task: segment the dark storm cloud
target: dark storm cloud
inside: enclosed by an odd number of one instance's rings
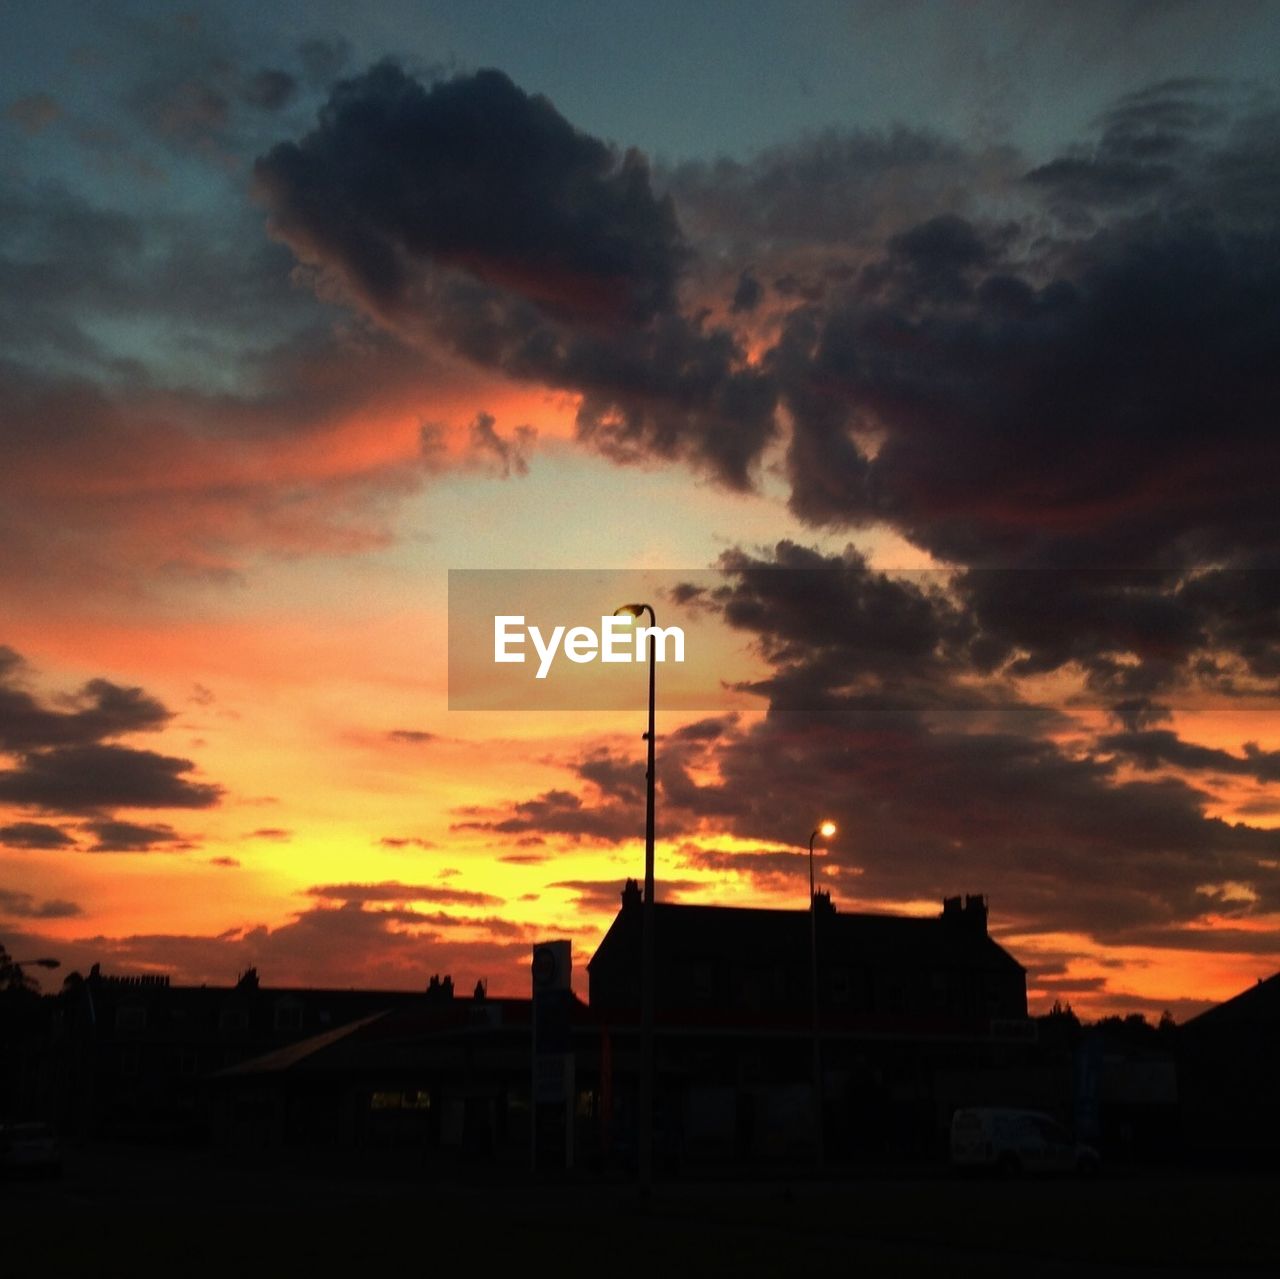
[[[1280,834],[1205,816],[1208,795],[1174,778],[1132,781],[1119,776],[1116,757],[1155,759],[1262,779],[1275,766],[1271,754],[1250,746],[1239,756],[1186,744],[1170,734],[1114,734],[1092,744],[1076,735],[1056,740],[1070,723],[1061,712],[1021,701],[1017,683],[1026,673],[1017,662],[980,664],[972,656],[985,637],[963,575],[949,598],[926,576],[926,587],[874,572],[854,557],[830,557],[782,543],[771,561],[734,551],[721,560],[728,582],[711,596],[734,627],[758,636],[775,673],[758,687],[770,699],[766,718],[722,739],[713,753],[717,781],[699,786],[683,773],[678,751],[663,750],[658,771],[668,834],[714,817],[740,838],[801,845],[818,816],[832,816],[840,830],[824,863],[835,876],[857,871],[848,888],[870,899],[939,896],[960,890],[989,892],[1006,918],[1036,919],[1041,927],[1084,931],[1116,942],[1141,927],[1176,929],[1204,913],[1206,884],[1249,883],[1266,903],[1277,876],[1266,868],[1280,850]],[[1142,625],[1180,637],[1182,627],[1146,618],[1161,602],[1143,599],[1126,614],[1123,600],[1113,601],[1118,631]],[[733,870],[734,853],[690,852],[690,864]],[[745,873],[782,872],[787,858],[773,855]]]
[[[255,175],[280,234],[306,255],[337,269],[378,310],[397,313],[412,302],[415,275],[428,260],[458,266],[549,308],[577,315],[617,315],[640,319],[670,309],[683,250],[672,207],[652,196],[645,162],[634,152],[619,157],[609,146],[573,128],[545,98],[529,96],[498,71],[483,71],[424,87],[390,62],[335,87],[317,129],[297,143],[282,143],[255,164]]]
[[[794,883],[798,878],[807,876],[809,861],[807,851],[795,852],[766,849],[728,850],[702,847],[694,843],[684,843],[676,850],[676,865],[693,869],[733,874],[746,877],[759,887],[767,889],[783,888]],[[819,868],[819,874],[826,859],[824,849]]]
[[[336,281],[401,342],[437,341],[486,368],[581,395],[581,438],[619,462],[685,458],[742,488],[785,428],[792,510],[817,527],[887,524],[945,561],[1018,570],[969,569],[946,591],[790,546],[772,557],[796,575],[790,583],[758,555],[728,557],[726,592],[707,600],[770,661],[763,723],[664,739],[658,779],[664,839],[719,821],[743,839],[798,844],[828,810],[842,826],[828,869],[861,873],[856,892],[887,898],[985,888],[1005,914],[1121,940],[1141,927],[1175,929],[1205,910],[1204,884],[1245,882],[1267,901],[1273,834],[1206,818],[1209,797],[1182,777],[1128,781],[1136,764],[1260,779],[1271,758],[1203,748],[1153,729],[1177,697],[1209,686],[1230,697],[1280,673],[1274,602],[1264,575],[1277,542],[1274,489],[1280,298],[1274,120],[1230,114],[1218,87],[1178,82],[1126,97],[1100,119],[1095,140],[1029,172],[1008,155],[979,156],[922,134],[826,135],[748,162],[687,166],[652,182],[646,165],[576,131],[547,104],[490,72],[425,87],[387,66],[338,87],[311,135],[264,155],[258,174],[276,229],[331,290]],[[642,829],[643,775],[635,756],[596,751],[566,764],[584,794],[555,789],[458,825],[522,838],[631,839]],[[1083,682],[1130,732],[1097,739],[1020,697],[1020,680],[1060,674]],[[510,468],[509,440],[478,420],[472,447]],[[1188,572],[1206,562],[1257,569],[1253,583]],[[134,229],[100,224],[127,259]],[[698,304],[730,309],[730,327],[716,328]]]
[[[1273,929],[1254,929],[1216,924],[1212,929],[1185,930],[1174,928],[1149,928],[1135,931],[1132,936],[1133,944],[1178,950],[1202,951],[1215,954],[1241,954],[1267,956],[1273,960],[1278,950],[1276,934]]]
[[[58,827],[42,823],[32,822],[19,822],[0,827],[0,846],[17,849],[43,850],[67,848],[76,846],[74,838],[66,831]]]
[[[737,715],[731,715],[709,717],[681,726],[671,735],[674,740],[697,742],[711,742],[727,734],[735,728],[738,720]]]
[[[1048,565],[1009,570],[968,570],[956,578],[956,591],[982,634],[982,645],[1014,675],[1037,675],[1072,667],[1084,675],[1086,692],[1098,698],[1131,733],[1168,719],[1170,702],[1205,695],[1226,705],[1244,696],[1270,698],[1280,690],[1280,578],[1264,553],[1236,559],[1257,567],[1212,570],[1102,569]]]
[[[583,911],[592,911],[600,913],[614,913],[620,908],[625,877],[614,880],[566,880],[548,884],[546,888],[565,890],[575,894],[574,908]],[[655,900],[678,901],[681,894],[701,887],[696,882],[664,877],[661,882],[660,894]]]
[[[791,314],[770,357],[795,423],[788,454],[792,509],[807,522],[840,526],[884,520],[942,559],[969,564],[1112,568],[1181,567],[1209,559],[1230,562],[1273,547],[1278,529],[1268,478],[1279,459],[1273,423],[1280,400],[1274,353],[1280,346],[1280,269],[1274,195],[1280,187],[1276,120],[1265,113],[1225,120],[1219,103],[1203,101],[1206,86],[1180,82],[1128,97],[1103,119],[1096,163],[1129,165],[1129,184],[1162,189],[1140,209],[1126,207],[1052,229],[1033,205],[999,226],[948,211],[893,231],[853,284]],[[1043,168],[1023,190],[1034,196],[1049,180]],[[1065,199],[1065,178],[1052,183],[1057,201]],[[1177,174],[1157,183],[1150,166]]]
[[[863,557],[824,555],[790,541],[782,541],[767,559],[735,550],[722,555],[719,566],[729,583],[713,593],[715,602],[729,626],[755,634],[767,659],[777,668],[838,662],[840,682],[854,680],[861,670],[882,679],[897,674],[915,679],[936,675],[940,668],[952,663],[974,637],[972,625],[925,574],[913,579],[895,580],[869,569]]]
[[[1196,144],[1228,120],[1228,109],[1222,101],[1231,86],[1203,79],[1170,80],[1123,96],[1102,115],[1097,142],[1032,170],[1026,180],[1047,189],[1058,204],[1107,207],[1146,201],[1193,177],[1203,177],[1200,167],[1203,152]]]
[[[871,293],[892,289],[937,302],[964,302],[972,297],[974,273],[991,263],[997,254],[993,245],[1000,237],[996,231],[984,233],[963,218],[953,214],[943,214],[889,237],[884,258],[864,269],[860,278],[860,292]]]
[[[1161,923],[1170,926],[1197,918],[1206,904],[1196,890],[1207,882],[1257,881],[1262,863],[1280,854],[1280,838],[1274,833],[1205,817],[1205,795],[1179,782],[1122,782],[1105,760],[1076,756],[1051,742],[1020,735],[973,731],[950,732],[878,713],[862,717],[848,701],[833,701],[826,715],[774,713],[716,758],[721,781],[681,795],[687,815],[715,815],[740,837],[800,844],[819,815],[830,815],[840,828],[825,864],[861,872],[853,891],[870,898],[937,897],[960,890],[988,892],[1002,918],[1035,919],[1039,927],[1078,931],[1118,940],[1132,926]]]
[[[959,891],[988,893],[998,918],[1123,944],[1152,930],[1175,933],[1204,918],[1225,891],[1242,915],[1272,909],[1279,887],[1280,832],[1207,816],[1212,796],[1176,776],[1132,779],[1129,763],[1150,761],[1262,779],[1272,776],[1275,754],[1247,745],[1240,755],[1196,746],[1167,733],[1092,735],[1059,709],[1026,700],[1022,684],[1045,667],[1024,665],[1010,635],[1025,641],[1012,608],[1002,638],[990,639],[982,621],[991,604],[965,576],[880,574],[853,553],[831,556],[784,542],[768,557],[732,551],[720,560],[725,584],[705,591],[703,600],[739,632],[754,637],[772,672],[752,687],[768,700],[763,720],[706,720],[660,738],[657,774],[660,840],[679,841],[678,864],[746,875],[761,888],[780,891],[804,868],[805,856],[774,850],[779,845],[801,849],[819,818],[833,818],[839,831],[822,861],[823,878],[842,894],[869,901],[940,898]],[[1163,634],[1174,653],[1195,652],[1203,610],[1175,597],[1172,620],[1160,593],[1164,577],[1110,575],[1111,630],[1145,654]],[[643,779],[638,757],[598,750],[564,764],[603,797],[619,796],[618,816],[638,830]],[[593,810],[593,802],[552,791],[555,801],[527,803],[513,828],[554,830],[563,815]],[[1069,578],[1063,584],[1065,625],[1082,633],[1080,652],[1056,660],[1099,663],[1088,629],[1106,621],[1072,600]],[[709,826],[775,848],[743,853],[704,848],[695,836]],[[1039,608],[1053,613],[1048,587],[1023,576],[1028,618]]]
[[[587,838],[617,843],[643,833],[643,820],[637,825],[635,805],[608,798],[602,803],[588,803],[574,793],[560,789],[551,789],[532,799],[513,803],[506,815],[477,815],[451,824],[452,830],[475,830],[507,835],[564,835],[576,840]]]
[[[748,269],[740,275],[731,300],[731,311],[735,313],[751,313],[759,305],[764,295],[764,288]]]
[[[1187,770],[1251,777],[1262,783],[1280,782],[1280,751],[1264,751],[1254,743],[1245,743],[1241,756],[1218,748],[1205,747],[1185,740],[1172,731],[1161,730],[1145,731],[1106,735],[1098,740],[1098,749],[1126,755],[1140,767],[1150,771],[1166,766]]]
[[[1269,479],[1280,457],[1272,424],[1280,401],[1274,354],[1280,347],[1280,268],[1275,211],[1280,205],[1280,120],[1264,96],[1205,82],[1179,80],[1128,95],[1103,115],[1093,144],[1025,175],[1010,156],[984,157],[917,135],[824,137],[741,164],[692,165],[664,176],[696,243],[759,266],[762,244],[790,258],[773,316],[782,328],[762,359],[792,422],[787,458],[792,510],[805,522],[836,527],[886,523],[943,560],[968,564],[1179,568],[1213,559],[1229,563],[1275,546],[1277,530]],[[998,223],[983,215],[984,205],[1009,210]]]
[[[770,148],[747,162],[723,157],[713,162],[693,161],[661,175],[698,237],[718,246],[740,246],[758,255],[764,248],[825,246],[848,251],[882,227],[900,221],[902,207],[944,212],[974,178],[975,159],[954,143],[921,131],[900,127],[887,132],[828,130],[794,144]]]
[[[423,86],[386,62],[335,88],[315,130],[299,142],[280,144],[258,161],[254,171],[275,232],[305,262],[405,340],[442,343],[474,363],[519,378],[579,393],[579,438],[617,462],[641,462],[652,456],[692,461],[732,487],[747,488],[762,451],[775,432],[773,380],[749,364],[739,337],[677,307],[677,284],[689,254],[668,199],[654,196],[646,164],[576,130],[544,99],[527,95],[498,72],[488,71]]]
[[[591,753],[575,765],[575,770],[582,779],[591,783],[605,796],[628,802],[642,801],[645,793],[645,767],[640,761],[619,759],[616,755],[604,750]]]
[[[1248,566],[1236,570],[1219,568],[1196,574],[1179,593],[1187,608],[1194,611],[1209,637],[1206,648],[1232,653],[1242,661],[1248,676],[1267,681],[1280,681],[1280,566],[1274,546],[1268,546],[1243,561]]]
[[[1267,476],[1280,457],[1271,424],[1278,398],[1273,354],[1280,337],[1280,254],[1265,237],[1221,237],[1190,221],[1099,242],[1078,274],[1035,287],[1013,276],[990,276],[972,283],[972,302],[932,303],[927,291],[880,300],[852,297],[824,318],[804,359],[787,378],[797,422],[789,459],[793,510],[817,524],[886,519],[924,548],[948,560],[1125,567],[1267,546],[1277,519]],[[874,457],[861,453],[848,434],[855,416],[884,434]]]
[[[220,786],[195,781],[186,776],[195,766],[191,760],[112,744],[92,744],[54,748],[20,755],[16,766],[0,772],[0,801],[55,812],[83,812],[120,807],[157,808],[206,808],[218,803],[223,792]]]

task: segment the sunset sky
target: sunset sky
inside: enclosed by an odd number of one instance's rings
[[[986,893],[993,932],[1027,968],[1031,1008],[1189,1016],[1280,966],[1280,12],[1267,3],[505,4],[320,1],[303,5],[9,4],[0,21],[0,941],[16,959],[56,956],[66,971],[169,972],[177,982],[228,983],[253,964],[266,985],[421,987],[433,973],[519,995],[535,939],[572,937],[578,990],[626,878],[644,870],[643,669],[634,667],[635,710],[449,709],[449,570],[599,570],[604,614],[623,583],[649,583],[661,620],[703,627],[717,678],[695,696],[660,672],[657,870],[660,900],[806,907],[808,834],[826,816],[839,825],[819,872],[839,909],[936,913],[945,894]]]

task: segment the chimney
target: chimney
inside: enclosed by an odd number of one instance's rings
[[[966,920],[973,931],[978,934],[985,936],[987,932],[988,907],[985,896],[980,894],[966,895],[965,900],[964,912]]]
[[[944,898],[941,918],[948,925],[979,936],[986,936],[988,911],[986,897],[980,894],[967,894],[963,898],[959,895]]]
[[[624,886],[621,897],[621,905],[624,912],[640,907],[642,900],[642,895],[637,881],[633,878],[628,878]]]

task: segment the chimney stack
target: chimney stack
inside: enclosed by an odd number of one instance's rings
[[[943,898],[942,920],[952,926],[960,927],[975,934],[983,936],[987,935],[988,906],[985,896],[981,894],[966,894],[963,898],[959,895]]]

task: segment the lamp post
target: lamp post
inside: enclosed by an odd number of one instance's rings
[[[809,841],[809,886],[810,908],[812,1047],[812,1070],[816,1125],[815,1161],[818,1168],[822,1168],[824,1161],[824,1104],[820,1036],[816,916],[817,912],[814,865],[814,843],[819,834],[827,840],[836,833],[836,824],[826,819],[812,832]]]
[[[638,1125],[638,1169],[642,1193],[648,1194],[652,1185],[653,1148],[655,931],[654,895],[655,791],[655,645],[650,634],[648,646],[648,690],[645,872],[642,911],[641,964],[641,1064]],[[656,628],[656,618],[652,606],[643,603],[622,605],[614,614],[641,618],[647,611],[650,629]]]

